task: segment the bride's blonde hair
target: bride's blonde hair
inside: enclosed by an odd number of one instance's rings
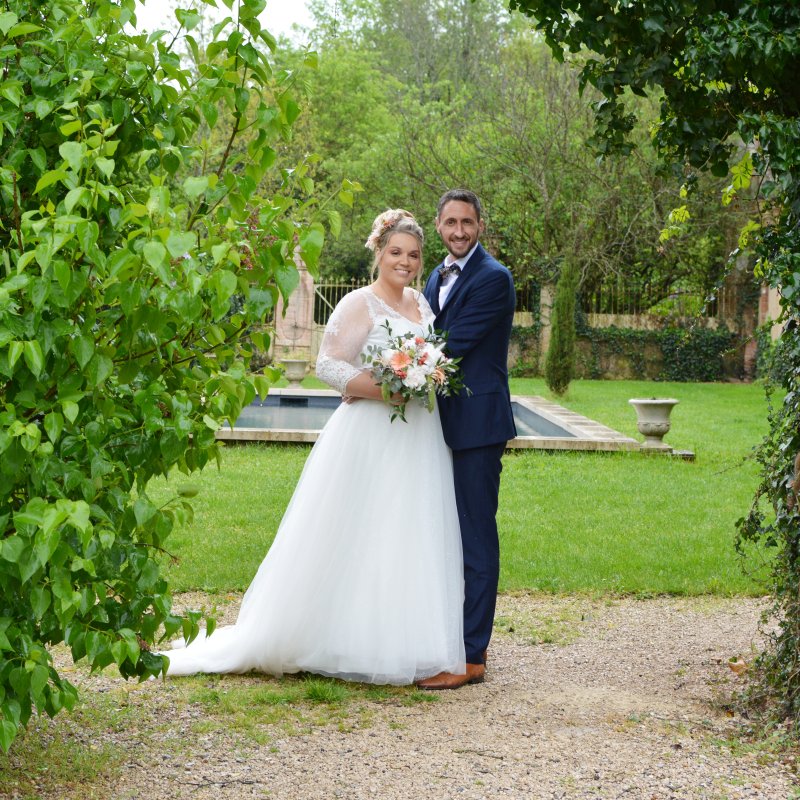
[[[421,250],[424,244],[424,234],[423,230],[412,214],[404,209],[388,209],[377,216],[373,223],[371,232],[364,246],[375,253],[371,271],[372,278],[379,262],[381,252],[385,248],[389,238],[395,233],[406,233],[412,235],[418,240]]]

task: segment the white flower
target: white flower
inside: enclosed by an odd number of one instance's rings
[[[427,361],[435,366],[444,358],[443,351],[444,345],[435,348],[432,344],[426,344],[425,353],[427,356]]]
[[[423,387],[426,383],[426,375],[424,369],[418,366],[413,366],[408,369],[406,377],[403,381],[404,385],[412,389],[417,389]]]

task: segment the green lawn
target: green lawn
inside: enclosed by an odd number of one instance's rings
[[[561,592],[612,592],[696,594],[758,594],[758,586],[744,575],[733,548],[735,522],[748,508],[756,481],[756,467],[746,457],[766,429],[766,407],[761,386],[737,384],[676,384],[624,381],[577,381],[560,403],[636,438],[635,413],[627,401],[630,397],[669,396],[681,400],[673,411],[669,444],[696,452],[696,462],[630,453],[617,454],[516,451],[505,456],[499,514],[502,554],[501,591],[538,590]],[[180,561],[169,569],[174,590],[240,590],[246,588],[273,537],[306,458],[307,446],[247,445],[227,448],[221,472],[211,467],[193,480],[180,476],[152,487],[154,496],[164,499],[176,488],[188,482],[200,486],[194,523],[172,534],[170,548]],[[514,394],[549,396],[541,379],[514,379],[511,386]]]

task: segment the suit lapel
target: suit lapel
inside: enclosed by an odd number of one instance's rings
[[[426,298],[434,313],[438,316],[441,310],[439,302],[439,292],[442,278],[439,272],[439,267],[441,264],[434,269],[428,284],[428,291],[426,294]]]

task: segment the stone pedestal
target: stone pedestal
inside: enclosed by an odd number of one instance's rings
[[[663,437],[669,432],[671,425],[669,417],[672,409],[679,401],[671,398],[639,398],[628,400],[637,412],[637,427],[639,431],[645,438],[642,448],[644,450],[661,450],[672,451],[671,447],[663,441]]]

